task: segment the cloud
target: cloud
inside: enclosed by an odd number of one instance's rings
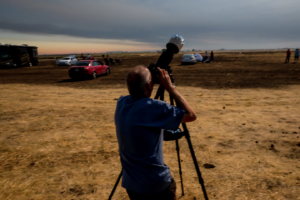
[[[221,45],[245,45],[256,43],[257,41],[269,43],[279,41],[299,41],[298,10],[300,4],[299,0],[280,1],[278,0],[260,0],[244,1],[236,0],[220,1],[216,0],[206,1],[187,0],[183,1],[176,0],[170,1],[160,1],[116,0],[112,1],[94,0],[54,0],[50,1],[42,0],[2,0],[0,4],[0,29],[14,31],[19,33],[53,35],[63,35],[75,37],[100,39],[121,40],[126,40],[149,43],[157,45],[166,43],[170,36],[176,33],[181,35],[186,38],[186,48],[195,48],[198,46],[217,46],[219,41]]]

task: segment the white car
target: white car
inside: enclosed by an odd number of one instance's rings
[[[74,56],[67,56],[69,57],[65,57],[60,60],[57,60],[56,63],[58,65],[65,65],[69,66],[73,65],[78,61],[76,57]]]
[[[194,54],[184,54],[181,60],[181,65],[186,64],[196,64],[196,62],[197,62],[195,57]]]

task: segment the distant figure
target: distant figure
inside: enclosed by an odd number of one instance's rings
[[[87,59],[90,59],[91,56],[88,54],[87,57]]]
[[[208,58],[208,53],[209,52],[205,51],[205,56],[203,58],[202,62],[205,62]]]
[[[122,64],[122,60],[120,58],[116,58],[118,59],[115,59],[115,62],[120,64],[121,62]]]
[[[81,55],[82,60],[86,59],[85,58],[83,54],[81,54]]]
[[[210,61],[213,61],[214,59],[214,54],[212,50],[211,52]]]
[[[286,52],[286,58],[285,63],[289,63],[289,59],[291,54],[291,52],[289,48]]]
[[[295,54],[294,62],[298,61],[299,57],[299,49],[296,49]]]
[[[103,60],[105,64],[105,65],[109,66],[109,61],[107,57],[104,56],[106,55],[102,55]]]
[[[106,55],[106,58],[109,60],[107,61],[110,61],[109,55]],[[110,63],[108,64],[113,64],[111,63],[109,62]]]
[[[109,61],[111,65],[115,65],[116,64],[114,59],[111,57],[110,56]]]

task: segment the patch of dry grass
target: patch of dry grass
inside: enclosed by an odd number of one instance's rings
[[[0,199],[107,199],[121,169],[118,152],[118,146],[115,134],[114,115],[116,100],[119,96],[128,94],[126,89],[78,89],[45,85],[1,84],[0,89]],[[300,113],[299,86],[292,86],[284,89],[241,89],[211,90],[189,87],[178,87],[179,91],[184,95],[196,110],[198,117],[198,121],[188,124],[193,145],[207,190],[210,199],[299,199],[300,187],[300,146]],[[202,193],[186,141],[183,137],[179,142],[180,146],[185,194],[181,199],[203,199]],[[165,162],[169,166],[176,181],[178,190],[177,195],[181,194],[177,160],[175,146],[175,142],[165,142],[164,147]],[[129,199],[124,189],[119,185],[113,199]],[[203,166],[206,162],[217,166],[212,169],[205,169]]]

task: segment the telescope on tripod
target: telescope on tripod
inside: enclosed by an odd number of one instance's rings
[[[148,68],[152,75],[153,82],[156,84],[159,84],[159,79],[158,81],[157,75],[159,75],[158,67],[167,71],[174,86],[174,80],[172,76],[172,71],[169,65],[173,58],[174,54],[176,54],[180,51],[184,44],[184,38],[178,35],[173,35],[169,41],[166,46],[168,48],[160,56],[156,64],[150,64]],[[180,152],[178,140],[183,136],[186,138],[191,154],[193,161],[203,193],[205,199],[208,200],[208,199],[204,183],[198,164],[193,148],[190,138],[190,135],[187,127],[185,123],[182,123],[183,131],[182,133],[180,129],[176,131],[164,131],[164,141],[176,140],[176,148],[179,168],[179,172],[181,181],[182,196],[184,196],[184,191],[182,175],[181,167]],[[165,89],[160,85],[156,93],[155,98],[164,101],[164,95]],[[122,169],[119,176],[109,197],[109,200],[111,199],[120,180],[122,176]],[[170,93],[169,97],[171,105],[174,105],[174,100]]]

